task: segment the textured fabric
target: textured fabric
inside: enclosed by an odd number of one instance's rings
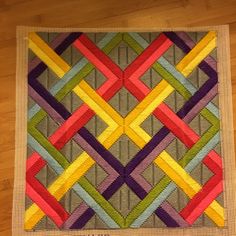
[[[25,230],[44,230],[56,228],[62,230],[89,228],[95,229],[104,228],[175,227],[188,227],[201,226],[224,227],[224,221],[222,167],[219,127],[217,63],[216,57],[217,36],[215,31],[204,32],[100,33],[37,33],[33,32],[28,34],[29,50],[28,83],[29,100],[28,123],[28,153],[26,179],[26,197]]]

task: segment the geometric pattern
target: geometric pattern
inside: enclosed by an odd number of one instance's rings
[[[28,114],[28,154],[26,176],[26,197],[25,230],[31,230],[56,228],[60,230],[95,228],[183,227],[204,226],[224,227],[224,223],[222,158],[220,152],[220,127],[218,105],[218,81],[216,63],[217,36],[215,31],[197,33],[175,32],[141,33],[131,32],[109,33],[84,33],[80,32],[49,34],[31,32],[28,36],[29,57],[28,80],[29,109]],[[200,131],[193,123],[199,121],[206,125],[200,125]],[[193,82],[195,74],[200,80]],[[182,153],[178,150],[181,145]],[[127,149],[127,145],[134,147]]]

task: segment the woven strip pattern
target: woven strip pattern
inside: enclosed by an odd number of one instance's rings
[[[214,31],[206,32],[199,40],[195,41],[185,32],[160,32],[149,42],[139,33],[105,33],[96,41],[92,40],[89,34],[80,32],[55,34],[50,42],[41,37],[39,33],[31,32],[28,37],[29,51],[33,56],[29,59],[28,88],[30,103],[28,114],[28,153],[26,179],[26,196],[25,230],[48,229],[42,222],[46,219],[48,223],[61,230],[89,228],[135,228],[144,227],[151,217],[158,222],[151,225],[151,227],[193,227],[203,215],[216,227],[224,227],[224,208],[219,198],[223,191],[222,172],[222,159],[216,147],[220,143],[218,106],[214,101],[218,93],[218,84],[216,60],[212,55],[217,47],[217,36]],[[133,107],[127,107],[127,113],[123,115],[111,101],[124,90],[134,99]],[[121,44],[125,44],[135,55],[131,62],[121,53],[119,63],[115,62],[112,52]],[[210,124],[204,132],[198,133],[190,124],[198,115]],[[195,70],[200,70],[207,79],[197,88],[189,79]],[[207,169],[209,173],[207,180],[199,182],[192,173],[200,166]],[[42,121],[49,118],[56,124],[52,133],[46,135],[40,127]],[[182,156],[175,156],[168,149],[177,140],[186,148]],[[138,149],[132,156],[119,141],[123,136]],[[68,49],[79,55],[77,61],[71,65],[63,56]],[[125,214],[113,201],[115,197],[127,202],[129,206]],[[181,56],[174,56],[174,64],[165,57],[172,48],[181,51]],[[77,97],[79,105],[70,110],[63,101],[70,96],[71,107],[74,103],[71,94]],[[152,181],[144,175],[151,167],[153,173],[161,173],[158,181]],[[75,157],[69,159],[64,152],[68,144],[73,142],[79,149],[70,148]],[[170,105],[169,100],[178,100],[174,93],[183,99],[183,105],[175,109]],[[156,131],[148,132],[143,126],[151,118],[151,125],[160,125]],[[96,86],[92,86],[89,80],[96,72],[102,79]],[[148,77],[145,82],[142,77],[150,70],[158,76],[155,81]],[[99,169],[104,173],[100,180],[97,174],[93,183],[88,174],[93,174]],[[51,179],[47,176],[42,180],[42,173],[47,167],[55,176]],[[177,196],[171,197],[178,189],[178,202],[183,197],[181,208],[172,203]],[[73,204],[73,210],[63,202],[67,198],[70,202],[73,197],[80,199]],[[92,132],[90,122],[94,119],[101,132]],[[124,162],[115,153],[114,146],[117,142],[121,145],[119,150]],[[54,78],[49,87],[44,83],[49,72]],[[127,200],[121,193],[124,188],[129,194]],[[147,86],[147,81],[152,81],[152,86]],[[134,195],[135,202],[129,197]],[[94,222],[101,221],[100,226]],[[119,107],[124,106],[121,100]]]

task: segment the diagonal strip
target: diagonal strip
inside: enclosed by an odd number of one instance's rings
[[[33,33],[29,33],[29,48],[43,61],[50,67],[57,76],[61,78],[65,73],[69,71],[70,67],[67,63],[66,64],[62,58],[61,60],[61,57],[45,43],[36,33],[32,32]]]
[[[190,198],[192,198],[198,193],[203,192],[203,188],[194,180],[192,178],[181,166],[166,153],[165,155],[159,155],[159,157],[153,162],[159,167],[187,194]],[[223,208],[218,205],[214,200],[215,198],[222,190],[221,185],[222,187],[222,180],[221,176],[213,176],[209,181],[211,182],[209,183],[216,185],[217,189],[215,187],[216,193],[208,195],[208,199],[206,199],[204,208],[202,209],[202,207],[198,208],[198,214],[199,212],[198,217],[201,213],[203,209],[205,212],[208,216],[213,213],[211,212],[213,211],[218,212],[218,216],[220,219],[220,215],[223,215]],[[188,222],[191,224],[195,221],[196,217],[196,215],[189,219],[188,217]],[[209,187],[208,183],[204,186],[206,191],[207,189],[208,191],[207,187]],[[194,210],[193,214],[197,212],[195,211]],[[217,214],[215,217],[217,218]]]
[[[165,53],[172,44],[172,42],[163,34],[162,34],[156,38],[150,45],[148,45],[146,49],[141,53],[138,56],[132,63],[128,65],[124,72],[124,84],[127,88],[132,86],[141,88],[139,89],[141,90],[134,90],[130,91],[132,95],[136,97],[140,97],[139,91],[147,91],[148,87],[138,79],[153,65],[153,63]]]
[[[215,153],[214,155],[208,156],[203,159],[203,163],[208,166],[209,169],[215,174],[212,178],[208,180],[206,184],[203,186],[202,191],[198,192],[188,203],[186,207],[182,209],[180,214],[190,223],[194,222],[203,211],[210,203],[212,199],[216,198],[223,190],[222,171],[222,163],[219,159]]]
[[[196,44],[190,36],[185,32],[176,32],[176,35],[178,35],[178,37],[184,41],[187,46],[188,47],[192,49]],[[210,55],[209,55],[204,59],[205,63],[207,63],[209,67],[210,67],[214,70],[216,71],[217,67],[217,63],[215,59]]]
[[[150,43],[144,52],[139,55],[138,56],[132,63],[128,65],[124,72],[126,79],[128,76],[130,81],[137,80],[137,78],[139,78],[151,67],[153,63],[167,51],[169,47],[173,45],[173,44],[164,34],[160,34],[159,36]]]
[[[114,63],[108,56],[100,51],[98,47],[94,47],[94,43],[84,34],[82,36],[77,39],[74,43],[74,45],[89,61],[93,63],[93,64],[96,68],[100,69],[101,73],[103,73],[105,77],[106,77],[112,80],[117,80],[122,78],[123,73],[119,66]]]
[[[208,33],[207,34],[204,38],[200,40],[196,46],[176,65],[176,69],[178,69],[184,76],[188,76],[193,70],[216,46],[216,32],[212,31]]]
[[[169,227],[179,227],[183,228],[185,227],[189,227],[189,225],[183,217],[173,208],[171,204],[166,201],[167,202],[163,202],[158,209],[158,210],[155,211],[157,216]]]
[[[51,43],[50,42],[50,46],[57,54],[61,55],[75,40],[77,38],[81,35],[81,32],[75,32],[71,33],[61,33],[53,39]],[[28,77],[32,80],[34,80],[47,69],[47,66],[37,57],[36,57],[31,61],[29,62],[28,71]]]
[[[192,225],[196,220],[211,203],[213,200],[217,198],[219,194],[223,191],[223,187],[222,176],[220,175],[213,175],[215,176],[211,177],[198,193],[195,194],[185,207],[185,208],[181,210],[180,214],[188,223]]]
[[[26,177],[26,194],[29,195],[30,193],[30,198],[34,201],[36,201],[46,213],[48,215],[52,218],[58,227],[60,227],[63,223],[69,216],[69,215],[63,208],[57,200],[50,194],[48,192],[45,188],[34,176],[35,175],[45,166],[46,163],[43,159],[39,160],[33,164],[32,159],[28,159],[27,167],[31,167],[30,168],[31,171],[29,173],[29,168],[27,168]]]
[[[165,34],[170,40],[184,52],[187,54],[191,52],[190,51],[194,48],[188,46],[184,40],[177,34],[174,32],[165,32]],[[200,62],[198,66],[204,73],[210,77],[212,77],[216,78],[217,76],[217,71],[213,68],[210,66],[209,66],[207,62],[203,60],[203,61]]]
[[[55,223],[59,228],[65,221],[66,221],[69,216],[69,214],[61,205],[54,196],[52,196],[38,180],[33,176],[32,175],[27,173],[26,176],[26,194],[29,195],[32,200],[37,203],[40,207]],[[33,218],[29,219],[28,219],[26,214],[26,216],[25,221],[29,221]]]

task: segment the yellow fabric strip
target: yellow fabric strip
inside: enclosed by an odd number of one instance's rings
[[[117,125],[123,125],[123,119],[101,96],[84,81],[83,80],[75,87],[74,91],[90,108],[94,110],[97,115],[99,115],[110,127],[114,123]],[[112,121],[109,120],[111,119]]]
[[[30,230],[38,223],[40,219],[42,219],[45,214],[44,213],[39,207],[38,209],[38,207],[35,203],[31,205],[30,208],[27,209],[25,213],[24,224],[24,229],[29,230]]]
[[[202,187],[182,168],[166,151],[164,151],[155,159],[154,163],[166,173],[190,198],[193,198],[195,194],[199,192],[200,191]],[[218,202],[214,200],[208,207],[205,211],[205,212],[217,225],[222,226],[224,225],[224,211],[222,207]]]
[[[130,128],[133,130],[131,131],[125,131],[136,144],[137,136],[141,137],[144,141],[146,143],[151,139],[150,135],[145,132],[140,126],[141,123],[149,116],[150,116],[157,106],[161,104],[165,99],[167,97],[174,91],[173,87],[170,85],[164,80],[162,80],[141,102],[133,109],[125,119],[125,128],[126,130]]]
[[[138,130],[137,132],[133,130],[133,129],[129,127],[125,127],[125,133],[137,146],[137,147],[141,148],[147,143],[143,137],[139,135],[141,135],[141,134]],[[147,134],[150,137],[145,131],[144,130],[146,136]]]
[[[29,33],[29,47],[45,64],[60,78],[62,78],[66,72],[67,72],[70,70],[70,66],[57,54],[35,33],[33,32],[31,33]]]
[[[176,67],[186,78],[193,70],[216,46],[216,32],[214,31],[210,31],[187,55],[176,65]]]
[[[108,126],[103,132],[100,137],[100,142],[103,142],[112,136],[115,140],[118,139],[123,132],[123,128],[121,134],[119,129],[118,131],[117,129],[119,126],[123,127],[123,119],[107,102],[103,100],[104,99],[95,92],[86,82],[82,81],[75,87],[74,92],[99,116]],[[116,129],[118,132],[115,132]]]

